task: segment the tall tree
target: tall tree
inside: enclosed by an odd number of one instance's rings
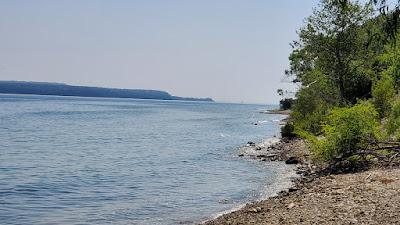
[[[296,81],[300,81],[306,86],[311,82],[316,82],[317,80],[309,80],[309,74],[315,70],[320,70],[320,74],[328,79],[331,83],[337,87],[340,105],[349,101],[353,102],[356,98],[366,94],[365,91],[370,91],[366,87],[364,91],[362,83],[368,87],[368,78],[363,74],[357,73],[357,64],[364,55],[363,50],[365,47],[360,38],[360,29],[365,22],[372,17],[372,11],[370,5],[363,6],[356,2],[352,2],[348,0],[322,0],[319,9],[314,11],[312,15],[307,18],[306,25],[299,32],[299,41],[293,43],[294,50],[290,57],[291,63],[291,67],[289,74],[296,75]]]
[[[383,27],[382,27],[384,31],[388,34],[389,40],[394,41],[395,41],[400,23],[400,0],[395,1],[383,0],[370,0],[370,2],[376,6],[378,10],[385,18],[385,22]]]

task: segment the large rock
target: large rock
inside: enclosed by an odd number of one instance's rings
[[[299,159],[298,159],[295,157],[290,157],[284,162],[287,164],[296,164],[300,163]]]
[[[255,143],[251,141],[250,140],[247,144],[247,146],[255,146]]]

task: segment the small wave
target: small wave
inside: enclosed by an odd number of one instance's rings
[[[273,138],[268,138],[264,140],[259,143],[256,143],[255,146],[244,146],[239,149],[239,154],[242,154],[248,156],[256,156],[261,154],[268,153],[264,151],[266,151],[268,147],[279,142],[280,140],[280,138],[276,137],[271,137]],[[257,150],[257,148],[261,148],[263,150]]]
[[[211,216],[212,217],[201,222],[201,224],[211,220],[213,220],[223,215],[231,213],[239,210],[245,207],[247,203],[244,203],[240,204],[230,209],[226,210],[223,211],[215,214]]]
[[[289,188],[293,186],[293,180],[299,176],[296,172],[295,168],[297,167],[293,165],[287,165],[282,162],[269,162],[269,166],[273,166],[275,168],[279,168],[279,172],[276,174],[278,174],[275,178],[272,183],[266,183],[264,187],[264,190],[260,199],[258,200],[265,200],[271,197],[275,196],[280,192],[284,190],[288,190]]]

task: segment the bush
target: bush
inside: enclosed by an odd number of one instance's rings
[[[315,72],[307,83],[311,83],[317,81],[310,86],[305,88],[301,88],[296,94],[296,99],[294,103],[291,115],[292,120],[294,123],[296,133],[304,131],[309,132],[315,135],[319,135],[322,130],[322,123],[325,119],[329,111],[333,106],[338,105],[337,97],[339,93],[330,80],[326,79],[322,73]]]
[[[283,110],[291,109],[291,108],[293,104],[293,99],[291,98],[288,98],[280,100],[280,109]]]
[[[294,125],[296,129],[295,128],[295,133],[297,133],[303,131],[309,132],[315,135],[317,135],[321,133],[322,129],[322,123],[324,120],[327,114],[327,109],[321,108],[304,116],[300,119],[295,120]]]
[[[386,124],[387,132],[388,136],[394,136],[396,140],[400,140],[400,99],[396,99],[391,109],[391,111]]]
[[[311,143],[311,148],[315,156],[316,156],[325,160],[331,160],[353,156],[358,150],[366,149],[371,141],[378,138],[376,135],[380,125],[377,123],[378,114],[371,103],[367,102],[363,102],[357,104],[352,107],[340,108],[335,108],[329,112],[326,122],[322,125],[323,133],[323,137],[317,137],[312,135],[308,135],[307,138]]]
[[[379,114],[380,118],[382,118],[388,115],[389,115],[393,98],[395,94],[393,78],[387,75],[383,75],[381,79],[375,83],[372,89],[373,103],[375,107]]]
[[[284,137],[291,138],[296,137],[296,134],[294,132],[294,127],[293,123],[289,122],[287,123],[283,126],[281,128],[281,136]]]

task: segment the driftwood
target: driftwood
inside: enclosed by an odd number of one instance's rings
[[[327,173],[346,172],[350,172],[360,170],[367,168],[372,165],[381,166],[387,166],[400,165],[400,161],[398,160],[400,157],[400,142],[371,142],[369,146],[365,149],[359,150],[351,155],[358,155],[361,160],[352,161],[345,157],[339,157],[332,161],[331,161],[329,166],[320,173],[329,172]],[[368,156],[373,156],[378,161],[372,160],[367,160]],[[390,154],[385,154],[385,152],[380,152],[380,150],[390,150]]]
[[[400,152],[400,142],[372,142],[368,148],[368,149],[361,150],[356,152],[356,154],[362,157],[364,157],[368,155],[372,155],[379,158],[383,159],[388,158],[390,162],[391,161],[399,156]],[[387,155],[386,155],[379,152],[381,150],[389,150],[396,153],[393,154]]]
[[[400,142],[375,142],[370,144],[374,146],[371,146],[370,150],[378,151],[379,150],[390,150],[400,152]]]

